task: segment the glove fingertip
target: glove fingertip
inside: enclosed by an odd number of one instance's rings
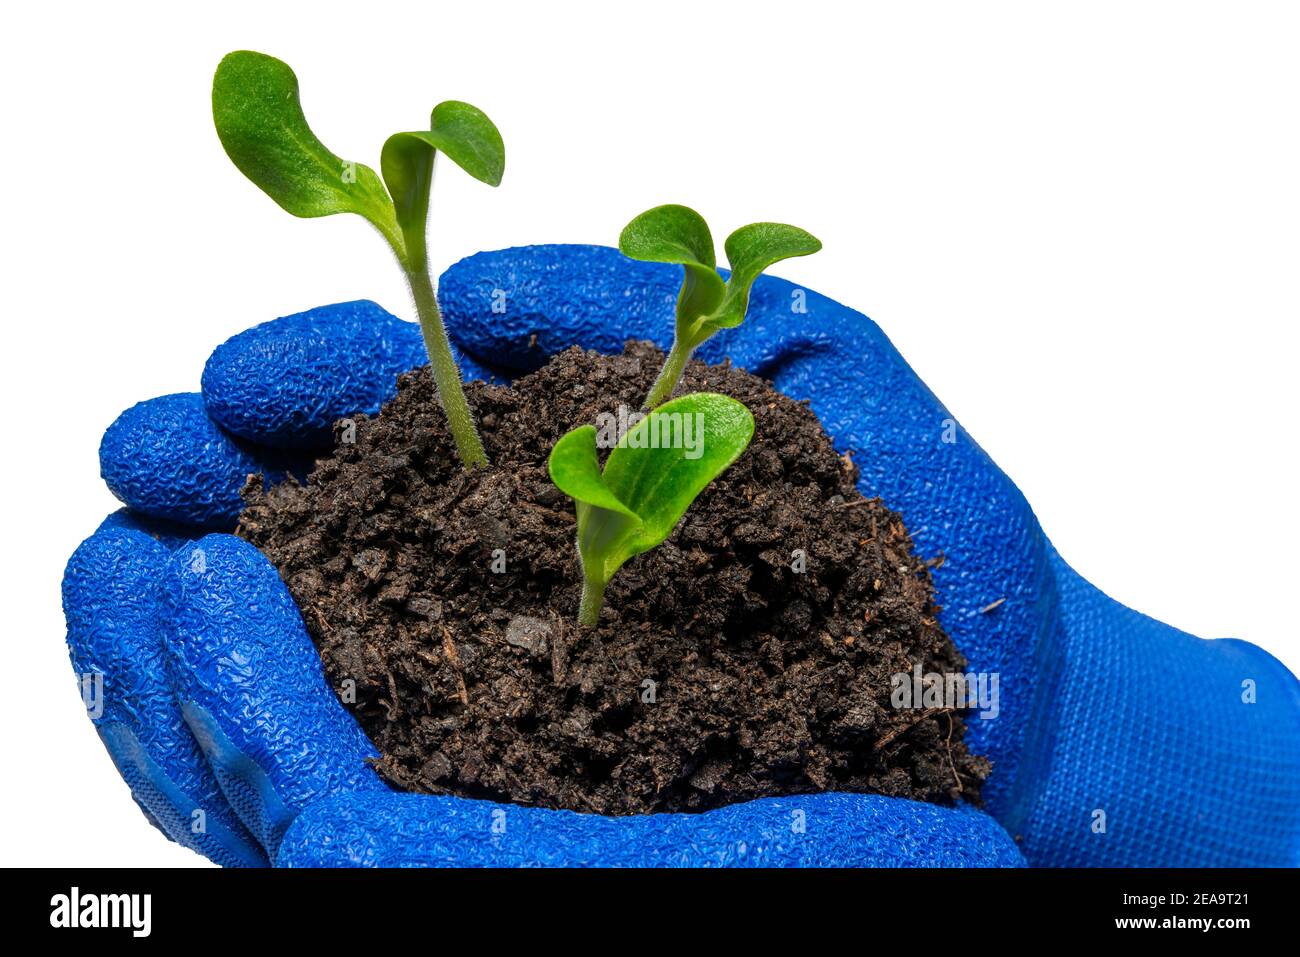
[[[307,450],[328,448],[332,443],[334,422],[354,414],[375,415],[383,403],[395,395],[397,376],[429,362],[419,326],[399,319],[369,300],[361,300],[324,306],[259,324],[230,338],[213,351],[202,373],[202,395],[208,415],[224,429],[240,439],[275,448]]]
[[[662,349],[670,346],[681,268],[672,265],[634,261],[610,246],[550,244],[520,247],[477,253],[452,265],[439,279],[439,299],[452,341],[474,357],[489,357],[494,365],[522,372],[534,371],[554,355],[576,344],[608,353],[620,353],[626,340],[652,338]]]
[[[124,411],[106,430],[99,449],[101,474],[112,493],[134,511],[152,518],[205,528],[233,528],[242,509],[241,490],[250,474],[277,475],[301,464],[268,450],[251,448],[236,441],[209,418],[199,393],[178,393],[143,401]]]

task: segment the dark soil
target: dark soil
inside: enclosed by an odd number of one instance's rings
[[[755,797],[835,790],[872,792],[932,801],[976,799],[990,763],[966,750],[961,713],[894,709],[890,703],[892,674],[964,670],[964,660],[938,625],[928,566],[914,555],[900,516],[856,492],[853,464],[837,456],[813,413],[744,371],[692,362],[680,391],[719,391],[745,402],[757,420],[753,443],[737,462],[701,495],[665,544],[627,563],[609,586],[599,627],[583,631],[573,623],[581,589],[572,503],[548,481],[546,458],[559,435],[623,404],[637,410],[662,358],[646,344],[630,344],[622,357],[570,350],[509,388],[473,383],[466,387],[494,467],[467,473],[455,461],[427,369],[403,376],[398,396],[374,420],[357,419],[354,443],[341,442],[303,486],[289,482],[268,491],[251,479],[239,533],[271,557],[298,603],[330,680],[383,754],[376,767],[397,788],[612,814],[703,810]],[[792,571],[796,548],[807,554],[805,572]]]

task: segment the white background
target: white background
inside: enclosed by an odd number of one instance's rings
[[[210,348],[253,323],[322,303],[367,296],[409,313],[399,274],[370,228],[353,216],[302,222],[281,212],[231,167],[212,130],[208,101],[211,72],[225,51],[247,47],[278,55],[297,70],[309,121],[335,153],[375,165],[386,134],[421,125],[436,99],[465,99],[485,109],[505,133],[509,158],[505,183],[495,192],[448,168],[435,189],[432,252],[436,270],[473,251],[534,242],[612,242],[630,215],[670,200],[698,207],[721,235],[752,219],[795,221],[824,240],[824,252],[775,270],[869,313],[995,460],[1018,482],[1061,552],[1083,574],[1119,600],[1198,635],[1247,637],[1300,671],[1300,643],[1293,618],[1300,519],[1295,493],[1300,237],[1300,17],[1294,4],[753,2],[539,3],[219,3],[10,5],[3,26],[3,269],[4,549],[3,838],[5,864],[196,864],[199,858],[154,834],[136,810],[82,713],[66,657],[58,591],[63,562],[115,503],[96,475],[98,437],[121,409],[148,396],[193,389]]]

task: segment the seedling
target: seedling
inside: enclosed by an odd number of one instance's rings
[[[436,155],[440,151],[476,179],[496,187],[501,182],[505,161],[503,141],[495,125],[475,106],[448,100],[433,107],[429,129],[390,135],[381,150],[381,177],[364,164],[345,162],[325,147],[310,129],[300,104],[297,78],[287,63],[252,51],[236,51],[223,58],[213,79],[212,99],[214,122],[224,149],[240,171],[289,213],[306,219],[346,212],[360,215],[376,227],[396,255],[410,289],[428,351],[439,398],[463,465],[468,468],[488,463],[472,417],[439,310],[429,270],[426,235],[430,191]]]
[[[781,260],[813,254],[821,249],[821,242],[801,228],[777,223],[755,223],[739,228],[727,238],[724,248],[732,271],[725,283],[717,272],[714,243],[707,222],[694,210],[681,205],[664,205],[644,212],[629,223],[620,236],[619,249],[627,256],[637,260],[678,264],[684,267],[684,277],[676,308],[675,339],[662,370],[644,403],[651,410],[670,397],[694,349],[721,329],[738,326],[745,320],[752,284],[765,269]]]
[[[755,419],[741,402],[715,393],[692,393],[667,403],[638,421],[611,451],[602,472],[598,459],[596,427],[586,424],[559,438],[549,458],[549,473],[555,485],[575,500],[578,532],[577,541],[584,582],[578,617],[581,625],[594,626],[598,621],[607,584],[626,561],[664,542],[701,491],[737,459],[752,439]]]

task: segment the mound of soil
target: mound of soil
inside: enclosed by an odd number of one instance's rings
[[[610,584],[599,627],[581,630],[574,622],[581,589],[572,502],[550,483],[545,462],[558,436],[622,405],[636,411],[663,359],[653,346],[631,343],[621,357],[572,349],[509,388],[471,382],[466,389],[494,466],[467,473],[458,466],[427,368],[402,376],[398,395],[373,421],[359,417],[303,486],[292,482],[269,489],[250,479],[239,533],[271,558],[297,601],[331,682],[381,751],[378,771],[397,788],[610,814],[702,810],[757,797],[835,790],[872,792],[938,802],[977,797],[990,763],[966,750],[961,713],[896,709],[889,703],[893,674],[965,670],[965,661],[939,627],[928,565],[916,557],[900,517],[855,490],[856,469],[836,454],[813,412],[740,369],[692,363],[678,392],[712,390],[740,399],[756,416],[755,439],[741,458],[699,497],[665,544],[628,562]]]

